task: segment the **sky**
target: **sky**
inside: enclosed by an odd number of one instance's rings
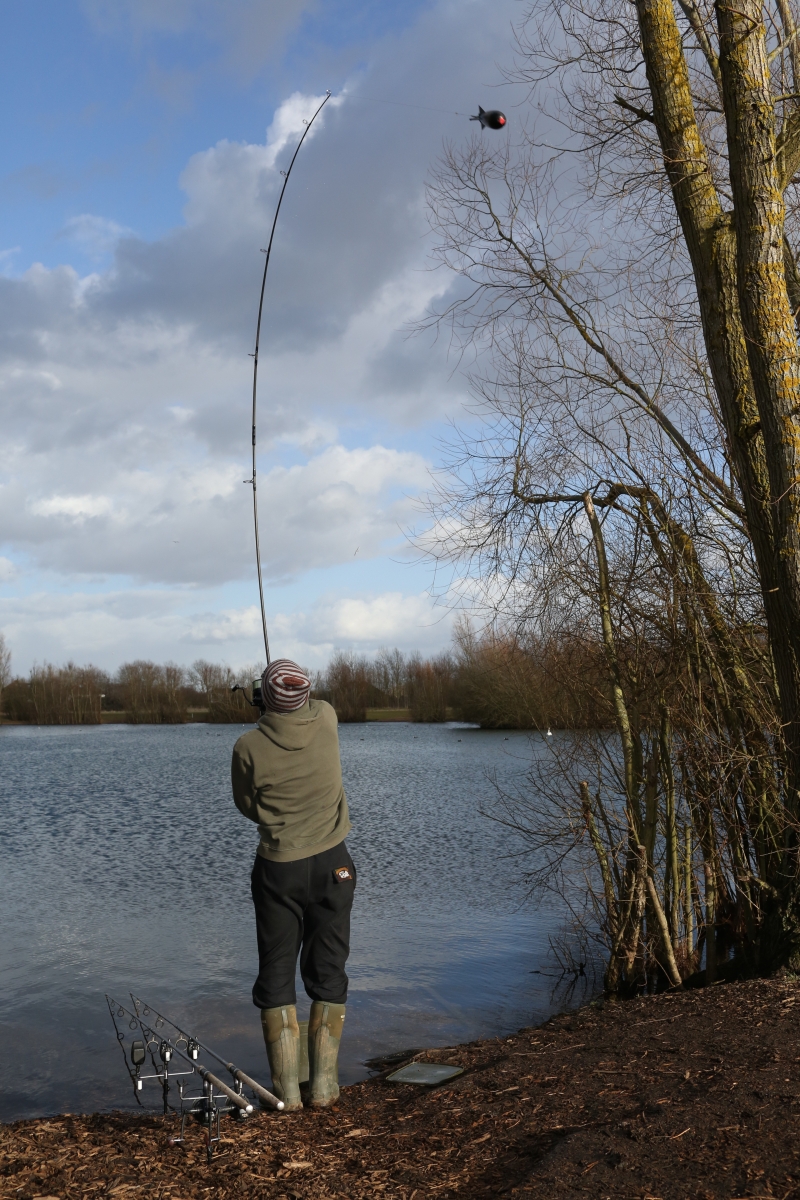
[[[253,544],[250,433],[253,346],[263,255],[282,177],[304,125],[329,88],[332,96],[306,140],[286,191],[267,282],[259,370],[259,506],[266,605],[273,653],[321,668],[336,648],[372,655],[383,645],[435,654],[450,644],[453,613],[431,597],[432,569],[414,551],[406,532],[425,519],[420,507],[452,421],[460,421],[469,402],[467,381],[445,338],[409,333],[410,326],[446,297],[455,280],[434,268],[424,186],[445,144],[498,136],[467,121],[479,104],[513,111],[525,99],[501,74],[512,58],[512,25],[523,13],[515,0],[28,0],[2,8],[4,67],[0,80],[0,621],[16,674],[44,661],[92,663],[109,670],[136,657],[190,664],[199,657],[240,667],[263,658]]]

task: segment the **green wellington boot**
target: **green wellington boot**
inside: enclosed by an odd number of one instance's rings
[[[299,1067],[299,1031],[295,1004],[261,1010],[262,1026],[275,1095],[284,1102],[284,1111],[295,1111],[303,1108],[299,1087],[298,1071]]]
[[[335,1103],[339,1095],[337,1060],[345,1012],[345,1005],[314,1001],[312,1005],[308,1025],[308,1045],[310,1080],[309,1106],[313,1108],[325,1108]]]

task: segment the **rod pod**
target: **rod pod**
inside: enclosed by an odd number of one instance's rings
[[[131,994],[131,998],[137,1011],[141,1004],[143,1010],[153,1012],[155,1016],[168,1024],[190,1043],[194,1043],[226,1068],[236,1081],[252,1089],[255,1094],[266,1104],[280,1111],[284,1108],[284,1103],[234,1064],[225,1060],[204,1044],[194,1035],[187,1032],[142,999]]]

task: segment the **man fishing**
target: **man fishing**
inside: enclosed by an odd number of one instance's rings
[[[303,985],[312,1002],[308,1028],[309,1090],[307,1102],[313,1108],[329,1107],[339,1096],[337,1061],[348,987],[345,965],[349,952],[350,915],[357,873],[344,841],[351,827],[342,781],[336,712],[324,701],[309,699],[311,683],[304,671],[289,659],[273,661],[262,675],[262,716],[256,728],[243,735],[235,744],[232,761],[232,789],[237,809],[259,826],[260,840],[251,877],[259,956],[259,973],[252,992],[254,1004],[261,1009],[262,1027],[276,1095],[290,1112],[302,1108],[299,1080],[299,1028],[297,1020],[295,978],[298,954]]]

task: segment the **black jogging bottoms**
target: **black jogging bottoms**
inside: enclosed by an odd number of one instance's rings
[[[341,1004],[346,1002],[348,982],[344,967],[349,954],[350,920],[356,877],[355,868],[345,843],[313,856],[290,862],[276,862],[257,855],[251,877],[251,889],[255,908],[260,972],[253,988],[253,1003],[261,1009],[296,1004],[295,974],[299,953],[301,975],[306,992],[312,1000]]]

